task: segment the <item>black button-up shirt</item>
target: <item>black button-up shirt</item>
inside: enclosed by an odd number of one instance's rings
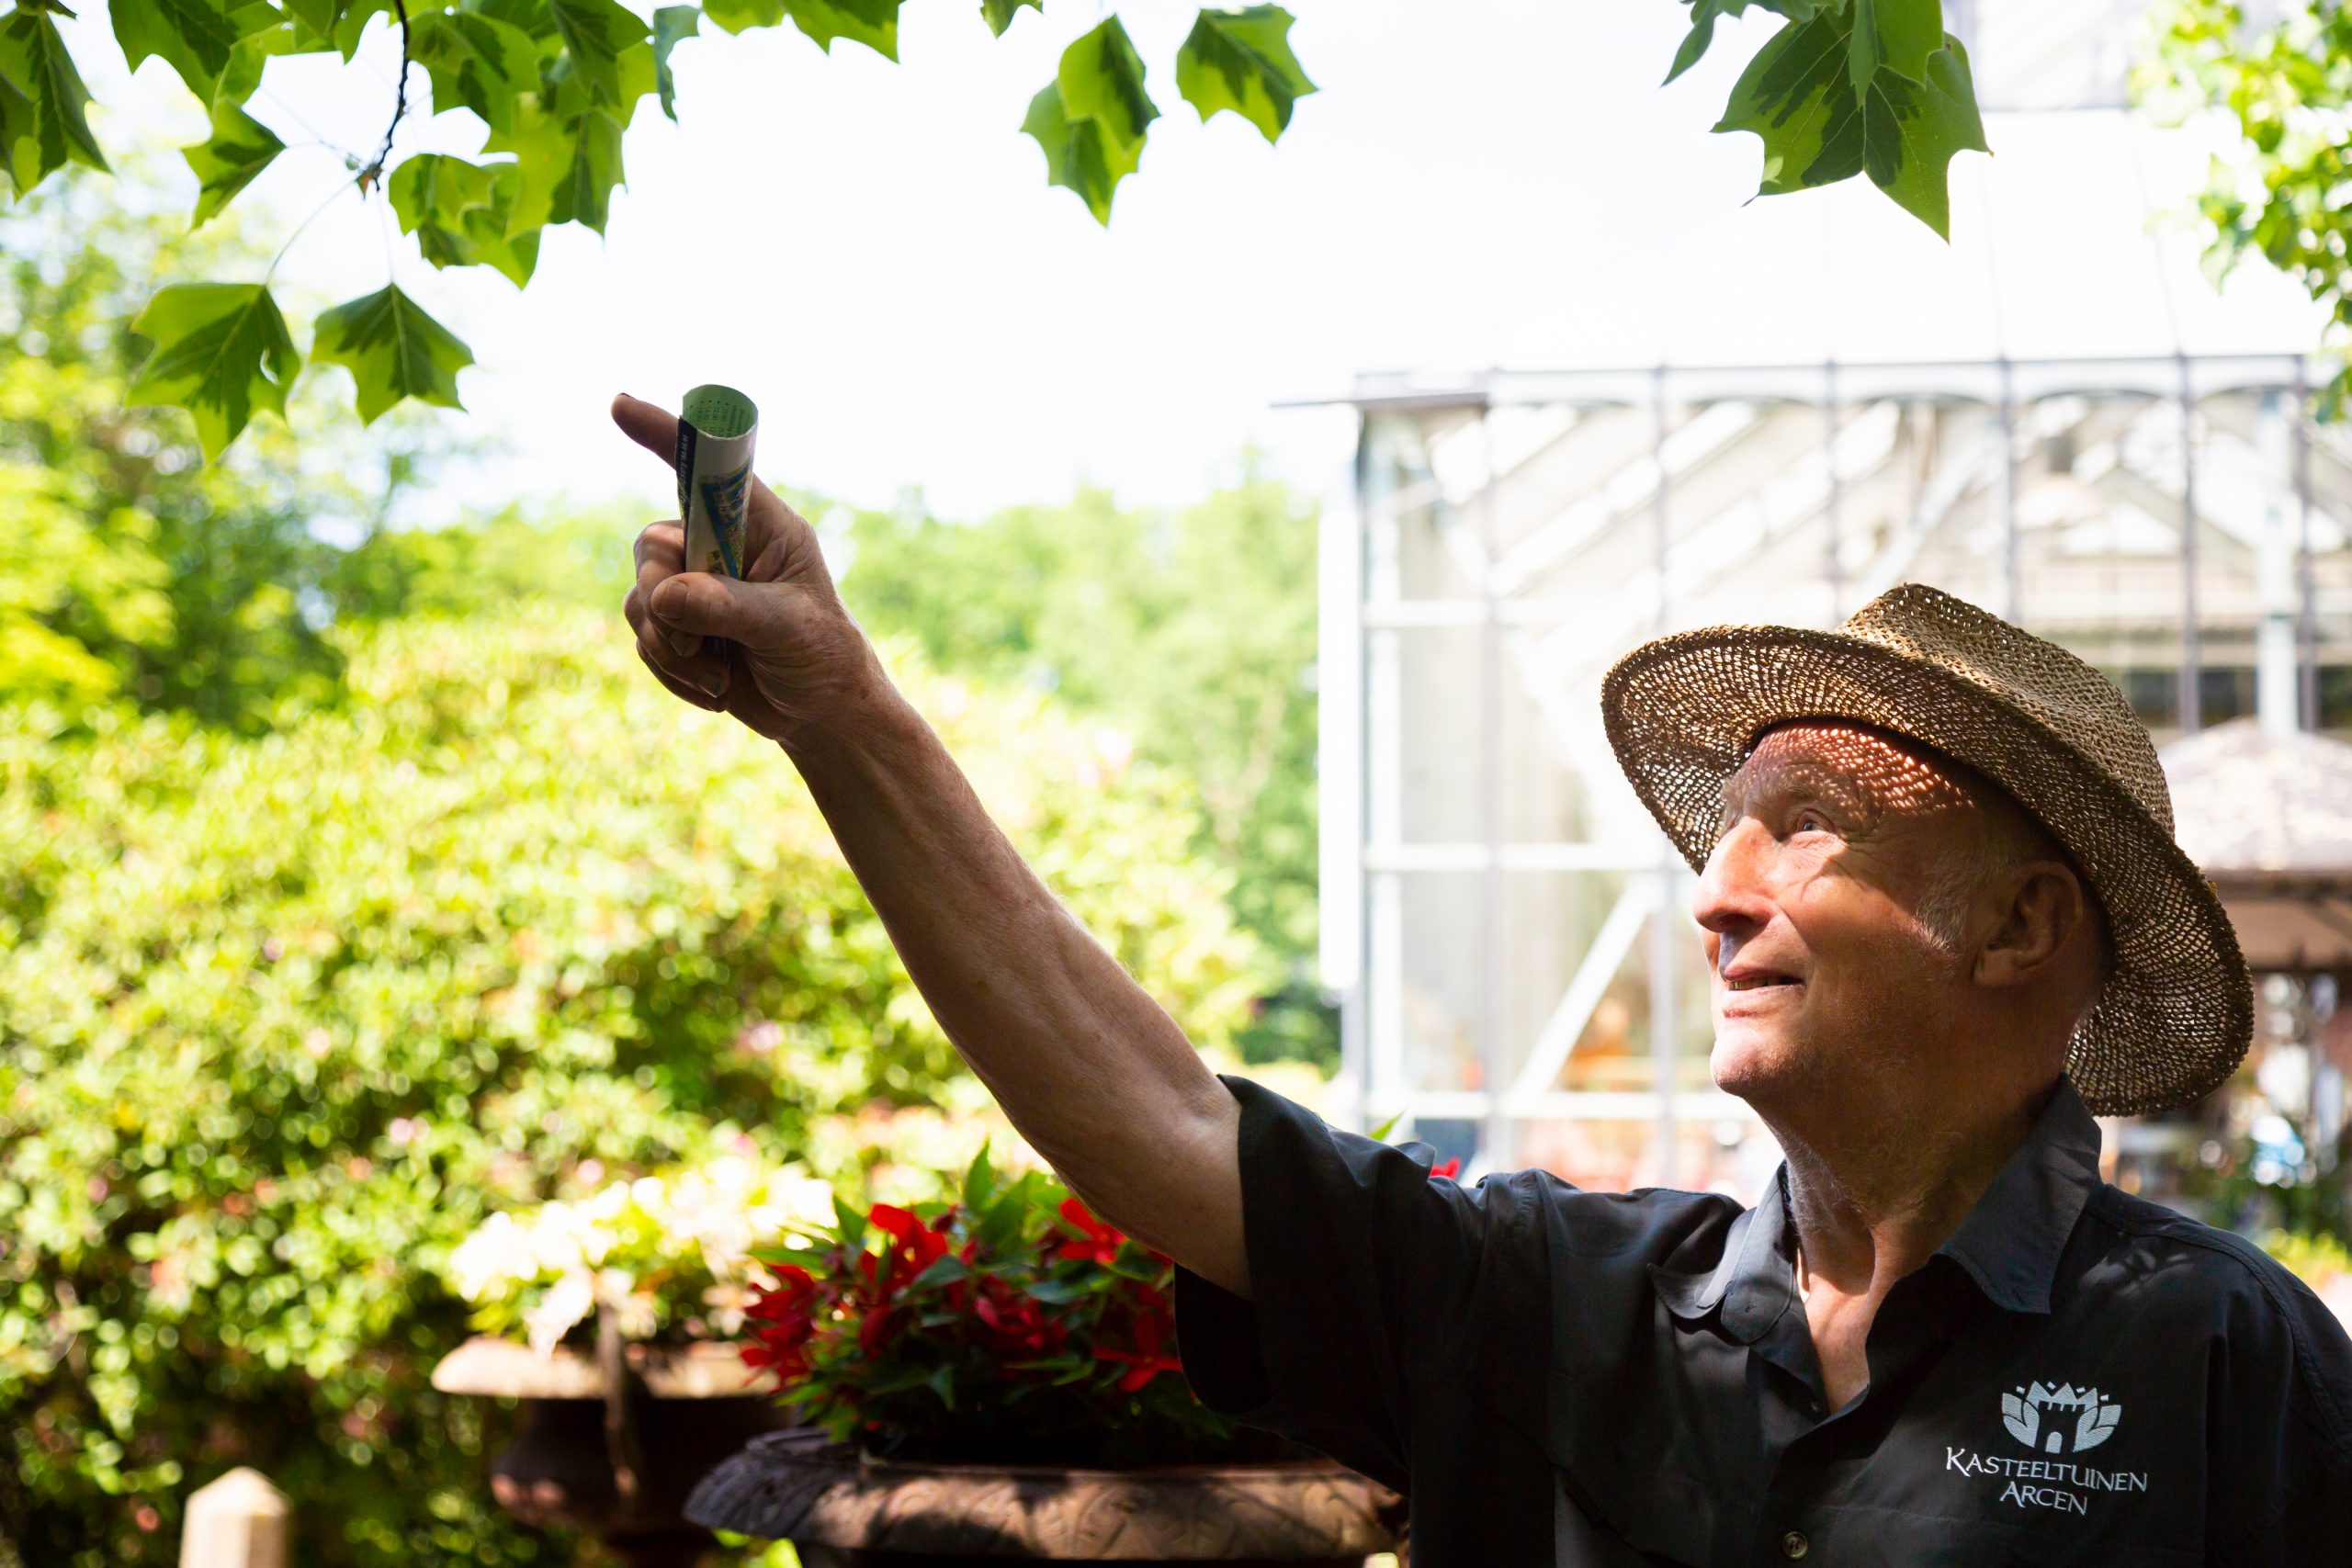
[[[1240,1156],[1252,1300],[1178,1271],[1180,1350],[1195,1392],[1215,1409],[1295,1438],[1410,1495],[1414,1568],[1773,1564],[1803,1557],[1837,1565],[2352,1564],[2352,1343],[2324,1303],[2255,1247],[2117,1190],[2097,1176],[2098,1127],[2065,1083],[1955,1235],[1882,1303],[1868,1337],[1869,1388],[1830,1411],[1794,1279],[1785,1169],[1755,1211],[1720,1196],[1664,1190],[1589,1194],[1536,1170],[1491,1176],[1471,1189],[1428,1174],[1429,1151],[1348,1134],[1248,1079],[1225,1078],[1241,1105]]]

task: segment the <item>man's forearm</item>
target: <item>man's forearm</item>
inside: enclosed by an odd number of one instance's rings
[[[1227,1288],[1246,1292],[1238,1157],[1238,1107],[1177,1025],[1050,893],[994,824],[934,731],[887,681],[878,678],[817,730],[797,736],[786,748],[936,1019],[1025,1137],[1086,1201],[1107,1218]]]

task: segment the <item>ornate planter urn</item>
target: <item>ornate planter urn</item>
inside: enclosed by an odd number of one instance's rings
[[[729,1345],[708,1343],[670,1347],[627,1343],[606,1332],[594,1357],[560,1348],[550,1359],[507,1340],[477,1337],[437,1364],[431,1382],[443,1393],[517,1397],[522,1419],[512,1443],[492,1461],[492,1494],[501,1507],[528,1524],[565,1526],[595,1535],[630,1568],[690,1568],[714,1540],[684,1516],[687,1494],[706,1473],[752,1438],[785,1426],[786,1419]]]
[[[686,1503],[686,1517],[700,1525],[793,1542],[806,1568],[989,1568],[1022,1559],[1098,1565],[1194,1562],[1317,1568],[1361,1568],[1367,1554],[1396,1550],[1406,1510],[1397,1494],[1329,1461],[1116,1471],[879,1461],[807,1431],[762,1436],[710,1472]]]

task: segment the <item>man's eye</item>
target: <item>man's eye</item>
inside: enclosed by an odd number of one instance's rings
[[[1826,818],[1815,812],[1801,813],[1796,821],[1796,830],[1800,832],[1830,830],[1830,825]]]

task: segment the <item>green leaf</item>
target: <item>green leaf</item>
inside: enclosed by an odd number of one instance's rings
[[[1057,79],[1064,117],[1072,121],[1087,119],[1101,125],[1108,142],[1138,158],[1149,122],[1159,115],[1144,88],[1144,66],[1121,22],[1114,15],[1072,43],[1060,58]]]
[[[671,51],[681,39],[697,35],[700,12],[695,6],[670,6],[658,8],[654,13],[652,43],[656,86],[663,114],[676,123],[674,105],[675,84],[670,64]]]
[[[287,11],[308,35],[317,39],[330,41],[344,12],[344,0],[284,0]]]
[[[828,52],[834,39],[843,38],[863,44],[895,62],[897,27],[900,0],[782,0],[796,27]]]
[[[407,397],[450,408],[460,408],[455,374],[474,361],[465,344],[428,315],[394,285],[323,312],[317,318],[312,361],[339,364],[352,371],[357,388],[357,406],[364,423],[369,423]]]
[[[536,263],[539,234],[535,227],[510,237],[505,226],[521,189],[521,172],[512,161],[485,165],[442,154],[417,154],[400,164],[391,176],[389,194],[403,231],[417,234],[420,254],[435,268],[482,264],[496,268],[521,288],[528,282]]]
[[[560,118],[531,104],[525,105],[508,133],[492,134],[487,150],[514,152],[519,182],[504,227],[510,238],[548,224],[576,221],[602,233],[608,213],[610,189],[623,181],[621,123],[600,108]]]
[[[1852,0],[1852,27],[1848,51],[1849,77],[1858,94],[1866,90],[1881,66],[1888,67],[1913,83],[1924,82],[1928,54],[1939,49],[1943,37],[1940,0]]]
[[[1294,17],[1279,6],[1261,5],[1237,11],[1202,10],[1177,56],[1176,75],[1180,94],[1196,107],[1204,122],[1219,111],[1232,111],[1257,127],[1272,143],[1288,125],[1295,100],[1317,90],[1302,70],[1286,39]]]
[[[218,104],[211,112],[212,135],[209,141],[182,149],[182,156],[199,180],[199,196],[190,225],[199,226],[220,212],[232,197],[263,171],[285,149],[281,139],[233,104]]]
[[[1035,96],[1021,129],[1038,141],[1047,159],[1049,183],[1071,189],[1082,198],[1101,224],[1108,225],[1113,197],[1118,182],[1136,170],[1142,147],[1123,148],[1114,144],[1098,121],[1069,118],[1058,84],[1049,84]]]
[[[215,459],[242,431],[256,410],[266,409],[283,417],[285,398],[302,363],[281,314],[265,284],[175,284],[159,291],[132,323],[132,331],[153,341],[155,348],[126,398],[132,404],[172,404],[190,412],[209,460]]]
[[[754,27],[770,27],[779,25],[785,17],[784,0],[707,0],[704,9],[713,23],[729,34],[737,34]]]
[[[1739,16],[1750,7],[1774,12],[1796,21],[1805,21],[1833,0],[1690,0],[1690,25],[1665,81],[1669,84],[1700,61],[1711,42],[1713,28],[1718,17]]]
[[[28,192],[40,178],[38,138],[35,130],[36,111],[32,101],[15,82],[0,73],[0,173],[19,196]]]
[[[981,0],[981,11],[994,36],[1001,37],[1012,23],[1017,11],[1023,6],[1032,6],[1043,12],[1043,0]]]
[[[70,159],[103,171],[108,168],[88,127],[85,108],[91,100],[49,12],[19,8],[0,18],[0,72],[23,101],[20,107],[12,103],[6,123],[9,141],[6,162],[17,191],[27,191]]]
[[[302,52],[302,41],[292,23],[280,23],[243,36],[231,51],[229,62],[215,83],[210,107],[241,107],[259,87],[267,61],[274,56]]]
[[[613,0],[548,0],[548,10],[562,39],[565,52],[580,80],[596,102],[617,106],[622,103],[619,57],[624,50],[648,40],[649,28],[643,19]]]
[[[1962,150],[1988,152],[1965,50],[1959,38],[1946,34],[1943,47],[1926,57],[1926,82],[1914,88],[1906,82],[1888,82],[1884,93],[1873,93],[1873,104],[1883,100],[1895,118],[1904,154],[1887,179],[1873,169],[1871,177],[1900,205],[1949,240],[1948,166],[1951,156]]]
[[[994,1188],[994,1177],[988,1143],[984,1140],[967,1169],[961,1189],[961,1202],[971,1214],[984,1217]]]
[[[441,12],[420,15],[412,23],[412,56],[430,73],[435,111],[461,106],[469,109],[495,131],[510,127],[521,95],[537,90],[539,80],[537,47],[529,34],[510,23],[471,11]]]
[[[1760,195],[1818,187],[1862,172],[1906,209],[1948,238],[1947,171],[1951,154],[1964,148],[1985,150],[1964,53],[1951,38],[1922,67],[1928,83],[1917,84],[1883,63],[1876,69],[1867,92],[1857,95],[1850,78],[1852,17],[1826,10],[1804,23],[1787,27],[1768,42],[1740,78],[1716,131],[1754,131],[1765,143]]]
[[[970,1269],[953,1254],[946,1254],[935,1259],[907,1284],[909,1290],[921,1290],[968,1278]]]
[[[280,22],[282,14],[261,0],[239,0],[228,5],[208,0],[109,0],[108,12],[116,37],[129,65],[134,69],[149,56],[163,57],[198,98],[209,102],[239,39]]]

